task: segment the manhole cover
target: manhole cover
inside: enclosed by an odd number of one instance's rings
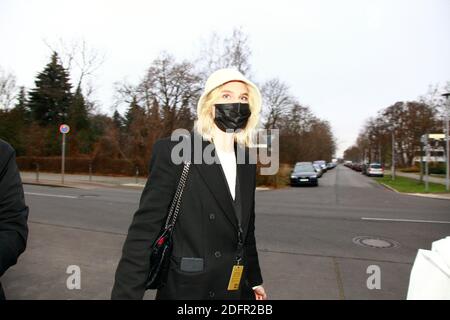
[[[376,237],[366,236],[358,236],[360,237],[356,237],[351,241],[356,244],[361,246],[375,248],[397,248],[401,245],[400,244],[394,240]]]

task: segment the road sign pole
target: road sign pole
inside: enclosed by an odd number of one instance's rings
[[[391,179],[394,180],[395,180],[395,142],[394,129],[392,132],[392,152],[391,169]]]
[[[445,111],[446,133],[445,132],[446,148],[446,191],[449,191],[449,109],[448,100],[446,106]]]
[[[425,191],[428,192],[429,190],[429,170],[430,152],[430,147],[429,143],[428,138],[424,141],[426,141],[425,150],[426,150],[426,154],[425,171]]]
[[[62,133],[62,155],[61,172],[61,180],[62,184],[64,184],[64,180],[65,164],[65,151],[66,137],[66,133]]]
[[[59,130],[62,135],[62,148],[61,167],[61,180],[62,184],[64,184],[64,180],[65,164],[65,150],[66,138],[66,134],[70,131],[70,127],[66,124],[62,124],[59,129]]]
[[[444,113],[445,126],[446,130],[445,135],[446,155],[446,191],[449,191],[449,162],[449,110],[450,112],[449,100],[450,92],[446,92],[441,95],[445,98],[444,106],[445,104]]]

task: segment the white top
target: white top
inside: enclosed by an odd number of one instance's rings
[[[235,199],[236,176],[236,159],[234,149],[230,152],[226,152],[216,148],[216,151],[223,169],[233,200]]]

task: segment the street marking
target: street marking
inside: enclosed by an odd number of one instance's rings
[[[68,198],[75,199],[79,198],[77,196],[59,195],[53,194],[35,193],[29,192],[25,192],[25,195],[44,196],[49,197]]]
[[[435,223],[446,224],[450,224],[450,221],[438,221],[422,220],[418,220],[400,219],[395,219],[377,218],[364,218],[363,216],[362,220],[382,221],[400,222],[404,222],[423,223]]]

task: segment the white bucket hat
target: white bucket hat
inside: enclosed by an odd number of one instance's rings
[[[261,94],[257,86],[252,82],[245,77],[242,73],[235,69],[227,68],[223,68],[225,69],[220,69],[212,73],[208,78],[205,85],[204,91],[200,97],[197,106],[197,113],[200,114],[201,108],[207,95],[213,90],[221,85],[231,81],[239,81],[243,82],[247,84],[253,88],[255,93],[254,102],[256,105],[251,107],[255,110],[261,110],[261,105],[262,101]]]

